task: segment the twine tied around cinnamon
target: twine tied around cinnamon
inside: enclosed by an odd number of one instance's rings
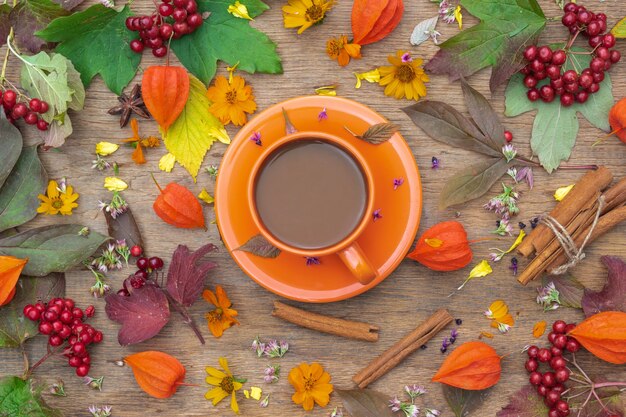
[[[600,216],[605,205],[605,198],[602,194],[598,199],[598,208],[593,222],[582,244],[578,248],[570,234],[563,225],[562,225],[554,218],[548,214],[541,216],[540,222],[547,226],[553,232],[563,249],[569,261],[568,262],[549,271],[551,275],[562,275],[579,262],[586,257],[583,251],[599,221]]]

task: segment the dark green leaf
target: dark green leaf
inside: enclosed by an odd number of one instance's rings
[[[16,376],[5,376],[0,379],[0,417],[63,417],[61,411],[52,408],[46,404],[39,390],[34,388],[31,380],[24,380]]]
[[[255,236],[250,239],[240,247],[235,249],[246,252],[265,258],[275,258],[280,255],[281,251],[266,240],[261,234]]]
[[[490,389],[482,390],[466,390],[443,384],[442,386],[444,398],[445,398],[452,411],[456,417],[466,417],[473,411],[484,403],[490,393]]]
[[[491,91],[504,82],[523,66],[522,55],[524,48],[535,41],[545,27],[546,19],[536,0],[461,0],[460,4],[470,13],[481,20],[479,24],[464,30],[440,45],[441,49],[425,67],[426,71],[438,74],[447,74],[454,79],[471,75],[480,70],[490,66],[494,67],[490,83]]]
[[[0,231],[21,225],[30,220],[36,216],[39,203],[38,194],[42,193],[46,188],[48,176],[37,154],[37,145],[23,148],[21,155],[4,185],[0,190]]]
[[[447,104],[442,102],[424,100],[408,107],[401,109],[407,114],[414,124],[421,128],[425,133],[433,139],[451,146],[476,152],[495,157],[502,157],[501,149],[495,149],[490,146],[487,139],[474,124],[455,109]]]
[[[538,395],[534,387],[527,385],[510,396],[508,405],[502,408],[496,415],[496,417],[547,417],[549,409],[544,403],[543,398]]]
[[[466,105],[470,114],[474,121],[481,130],[485,137],[485,142],[493,149],[501,152],[501,148],[505,145],[504,130],[497,113],[493,109],[485,97],[473,88],[463,79],[461,82]]]
[[[501,158],[493,158],[470,166],[459,171],[448,180],[440,194],[439,207],[443,209],[454,205],[463,203],[470,201],[483,195],[490,189],[492,185],[504,175],[509,167],[505,159]]]
[[[357,138],[365,141],[375,145],[383,143],[390,139],[398,130],[398,126],[388,122],[380,123],[373,125],[366,130],[363,134],[357,134],[351,131],[348,127],[344,126],[345,129]]]
[[[25,0],[19,2],[11,12],[10,19],[15,32],[15,39],[20,47],[34,53],[39,51],[46,46],[46,42],[34,34],[47,26],[49,22],[56,18],[67,15],[70,13],[58,5],[49,0]]]
[[[8,36],[10,32],[11,25],[10,18],[10,13],[13,9],[7,4],[2,4],[0,7],[0,47],[2,47],[6,42]]]
[[[232,0],[198,0],[198,9],[199,13],[211,13],[204,23],[191,34],[172,40],[171,47],[180,61],[188,70],[207,86],[216,73],[217,60],[222,60],[232,66],[239,63],[238,68],[247,72],[282,73],[282,67],[280,59],[276,52],[276,45],[263,33],[251,27],[246,19],[237,18],[227,12],[228,6],[232,4]],[[240,0],[246,6],[251,17],[256,17],[269,8],[266,4],[259,0]]]
[[[559,301],[562,306],[574,308],[582,308],[581,303],[585,288],[578,280],[568,275],[562,275],[560,276],[547,276],[543,278],[544,286],[552,282],[557,290],[559,291]]]
[[[0,154],[0,188],[2,187],[21,154],[23,144],[22,135],[16,127],[8,121],[3,111],[0,111],[0,144],[2,151]]]
[[[70,16],[58,18],[53,21],[43,30],[35,34],[48,42],[60,42],[55,51],[70,59],[80,74],[84,85],[88,86],[94,76],[99,73],[109,89],[119,95],[135,74],[142,56],[131,51],[128,43],[137,36],[125,27],[125,19],[132,14],[127,5],[119,12],[114,9],[108,8],[100,4],[96,4],[83,11],[75,13]],[[211,44],[205,44],[204,48],[209,48]]]
[[[0,348],[14,348],[18,347],[26,340],[38,334],[38,328],[36,323],[25,318],[22,313],[23,307],[27,304],[33,304],[40,300],[47,301],[51,298],[56,297],[63,297],[65,294],[65,275],[61,273],[55,273],[42,277],[33,277],[21,276],[16,286],[16,294],[12,301],[7,305],[0,308]]]
[[[84,2],[84,0],[51,0],[58,4],[64,9],[69,11],[73,9]]]
[[[368,389],[363,390],[337,390],[336,392],[342,400],[345,409],[351,417],[397,417],[388,406],[390,398],[386,395],[376,391]]]
[[[0,254],[13,256],[24,259],[30,258],[23,271],[24,275],[41,276],[46,275],[52,272],[64,272],[77,265],[91,256],[108,237],[92,231],[86,236],[79,235],[79,231],[85,226],[68,224],[47,226],[33,229],[0,240]]]
[[[116,240],[125,240],[127,245],[129,248],[135,245],[137,245],[145,249],[143,243],[142,237],[137,224],[130,208],[128,208],[127,211],[115,218],[112,217],[109,212],[104,211],[105,217],[108,227],[108,232],[109,236]]]

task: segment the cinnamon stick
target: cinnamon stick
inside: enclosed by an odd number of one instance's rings
[[[379,335],[379,327],[366,323],[355,321],[341,319],[310,312],[291,306],[282,303],[278,301],[274,301],[274,308],[272,315],[300,326],[321,332],[352,339],[374,342],[378,341]]]
[[[414,330],[392,346],[383,353],[352,378],[359,388],[363,389],[384,375],[399,364],[410,354],[419,348],[432,338],[451,322],[454,319],[446,309],[441,309],[436,312]]]
[[[550,216],[555,219],[566,228],[575,216],[585,208],[590,206],[598,197],[600,192],[610,184],[613,178],[612,174],[605,166],[600,166],[597,170],[588,172],[578,181],[574,187],[560,203],[550,212]],[[527,236],[518,248],[518,252],[524,256],[527,257],[533,254],[542,252],[550,242],[554,235],[547,226],[540,224]]]

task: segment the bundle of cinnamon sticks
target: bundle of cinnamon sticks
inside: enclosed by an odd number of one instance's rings
[[[613,175],[606,167],[602,166],[596,170],[587,172],[557,206],[548,214],[565,228],[578,248],[588,236],[587,245],[626,219],[626,177],[611,186]],[[541,222],[523,241],[518,248],[518,252],[525,257],[535,256],[519,276],[518,281],[524,286],[544,273],[549,273],[560,266],[570,262],[561,244],[551,229]],[[594,228],[594,222],[599,209],[601,214]],[[601,196],[603,201],[601,206]]]

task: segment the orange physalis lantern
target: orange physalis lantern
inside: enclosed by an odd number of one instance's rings
[[[159,189],[160,193],[153,205],[154,212],[165,222],[176,227],[183,228],[202,228],[206,229],[202,208],[198,200],[190,190],[183,186],[173,182],[168,184],[163,190],[154,180]]]
[[[418,240],[415,249],[407,256],[433,270],[440,271],[452,271],[460,269],[468,265],[471,261],[473,256],[469,244],[466,231],[461,223],[454,221],[446,221],[435,225],[422,234]]]
[[[176,120],[183,110],[187,102],[189,95],[189,86],[190,84],[188,72],[183,67],[169,66],[150,66],[144,71],[142,81],[142,97],[144,102],[150,113],[164,131],[167,131],[170,125]]]
[[[501,359],[493,348],[485,343],[476,341],[464,343],[453,351],[444,361],[439,370],[431,380],[455,387],[468,390],[482,390],[490,387],[494,385],[499,381],[501,372]]]
[[[622,364],[626,363],[626,313],[617,311],[606,311],[591,316],[576,326],[568,335],[574,338],[583,346],[595,356],[605,361],[616,364]]]
[[[12,300],[15,294],[15,288],[21,272],[28,261],[28,259],[22,259],[11,256],[0,256],[0,306],[7,304]]]
[[[124,362],[131,367],[138,385],[149,395],[156,398],[167,398],[173,395],[183,382],[186,370],[182,364],[174,357],[165,353],[157,351],[146,351],[130,355],[124,358]]]

